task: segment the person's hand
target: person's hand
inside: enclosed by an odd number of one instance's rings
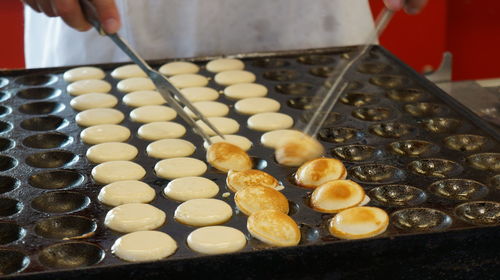
[[[85,19],[78,0],[21,0],[37,12],[43,13],[50,17],[60,17],[70,26],[80,31],[90,30],[91,26]],[[96,8],[100,22],[101,22],[104,30],[108,33],[116,33],[119,29],[121,24],[120,21],[120,17],[114,0],[90,0]]]
[[[416,14],[420,12],[424,7],[427,4],[428,0],[384,0],[384,3],[387,8],[391,10],[396,11],[404,8],[405,11],[409,14]]]

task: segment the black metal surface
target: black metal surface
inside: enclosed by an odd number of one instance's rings
[[[13,179],[18,183],[6,183],[0,198],[0,220],[10,224],[0,236],[0,270],[7,272],[21,271],[11,277],[38,279],[116,277],[150,279],[173,276],[236,278],[330,278],[383,276],[388,275],[405,279],[431,279],[438,275],[446,275],[450,278],[469,279],[465,274],[486,279],[500,266],[498,254],[493,250],[499,246],[500,190],[495,175],[500,172],[494,165],[499,153],[498,134],[480,119],[384,50],[376,46],[371,56],[347,76],[353,82],[349,92],[359,92],[373,96],[367,104],[351,103],[348,98],[336,105],[333,111],[339,113],[327,123],[320,139],[327,140],[333,131],[343,127],[354,131],[351,138],[343,142],[322,141],[328,152],[336,148],[355,144],[359,147],[371,147],[372,155],[355,162],[348,157],[344,159],[350,178],[359,182],[369,194],[390,195],[384,204],[374,196],[370,205],[380,206],[393,215],[387,232],[371,240],[345,241],[330,237],[326,225],[331,216],[315,212],[306,205],[308,191],[293,185],[289,179],[294,169],[279,166],[273,159],[272,150],[261,146],[259,139],[262,133],[247,129],[246,117],[231,110],[229,115],[242,125],[238,134],[248,137],[255,144],[248,154],[267,162],[264,170],[281,180],[285,186],[284,194],[296,205],[291,216],[301,225],[303,236],[300,246],[290,248],[270,248],[251,237],[243,252],[218,256],[202,256],[189,250],[185,243],[186,237],[194,228],[175,222],[172,214],[179,203],[162,196],[162,189],[169,182],[155,176],[153,166],[158,160],[147,157],[145,150],[149,142],[138,138],[135,133],[140,125],[127,119],[122,124],[131,129],[133,135],[128,142],[139,148],[140,154],[134,161],[141,164],[148,172],[144,180],[157,191],[157,196],[151,204],[167,212],[167,223],[158,229],[169,234],[178,242],[179,250],[168,259],[152,263],[130,264],[120,260],[111,254],[110,247],[121,234],[106,229],[102,223],[109,208],[96,199],[101,186],[91,181],[90,170],[94,166],[85,159],[86,146],[79,139],[80,128],[73,121],[76,112],[69,106],[70,97],[66,92],[62,73],[70,67],[0,72],[2,83],[0,129],[1,144],[0,173],[2,183]],[[303,111],[294,98],[311,97],[324,80],[324,73],[336,65],[338,59],[346,59],[349,49],[336,48],[278,53],[238,55],[246,64],[246,69],[256,74],[257,82],[268,86],[270,96],[282,104],[281,111],[299,119]],[[456,206],[471,201],[492,201],[493,227],[464,220],[457,215]],[[446,177],[479,181],[482,186],[463,196],[447,197],[429,186]],[[487,141],[475,151],[452,150],[442,140],[455,134],[473,134],[486,137]],[[411,185],[425,194],[424,199],[410,200],[406,203],[391,201],[391,195],[376,188],[392,184]],[[420,156],[412,157],[392,153],[390,143],[405,140],[420,140],[431,145]],[[497,155],[484,170],[473,169],[469,156],[488,152]],[[232,197],[223,198],[225,175],[210,169],[204,176],[215,181],[222,190],[216,197],[227,202],[236,210]],[[70,217],[68,234],[50,232],[48,218],[67,219],[58,217]],[[406,106],[418,102],[434,103],[443,110],[419,111],[416,118],[405,110]],[[426,221],[442,221],[441,212],[446,215],[443,224],[427,224],[406,228],[396,219],[409,216]],[[376,182],[363,180],[364,172],[368,170],[393,171],[391,176]],[[65,254],[80,253],[68,269],[49,267],[63,265],[52,252]],[[225,224],[246,232],[246,216],[236,211],[231,220]],[[62,207],[47,207],[42,195],[63,196],[67,202]],[[107,72],[106,80],[113,84],[112,93],[120,99],[124,94],[116,90],[116,81],[108,75],[118,64],[98,65]],[[406,133],[398,138],[379,137],[376,132],[394,135],[394,130],[386,130],[392,122]],[[189,130],[184,138],[201,148],[202,140]],[[303,93],[295,87],[290,91],[292,83],[308,84]],[[116,108],[127,114],[132,110],[120,102]],[[204,149],[198,148],[193,156],[204,160]],[[65,241],[60,237],[73,237],[83,233],[85,238]],[[235,103],[222,95],[218,100],[231,106]],[[202,66],[209,58],[205,57],[191,60]],[[397,210],[416,208],[415,216]],[[440,165],[453,167],[448,171],[432,169]],[[209,86],[222,91],[212,78]],[[391,92],[415,87],[416,91]],[[202,68],[201,75],[214,76]],[[167,61],[157,61],[152,64],[157,67]],[[425,174],[417,174],[422,166]],[[438,117],[444,119],[426,121]]]

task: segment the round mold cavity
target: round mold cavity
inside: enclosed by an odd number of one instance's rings
[[[335,60],[333,57],[325,55],[307,55],[305,56],[301,56],[297,58],[297,61],[300,63],[311,65],[317,65],[333,63]]]
[[[339,113],[335,112],[329,112],[323,124],[323,127],[327,126],[331,126],[338,122],[341,119],[341,115]],[[316,112],[317,111],[307,110],[302,114],[301,118],[303,121],[308,122]],[[319,113],[322,115],[324,115],[324,113]]]
[[[376,101],[375,97],[371,94],[362,92],[349,92],[341,97],[340,100],[344,104],[353,106],[358,107],[371,104],[375,102]]]
[[[379,74],[387,72],[391,70],[391,66],[387,64],[379,62],[367,62],[360,64],[357,68],[357,70],[362,73],[371,74]]]
[[[500,171],[500,153],[480,153],[482,154],[478,154],[472,155],[467,157],[466,160],[468,164],[469,165],[475,169],[491,171],[498,172]]]
[[[260,170],[264,170],[268,165],[267,161],[264,159],[263,159],[256,157],[250,157],[253,163],[253,168],[256,169]]]
[[[53,75],[45,74],[42,74],[38,75],[30,75],[22,76],[14,80],[18,84],[19,84],[27,86],[41,86],[50,84],[56,81],[58,79]]]
[[[349,174],[357,181],[362,183],[373,184],[389,184],[399,182],[405,178],[404,171],[396,167],[390,165],[378,164],[366,164],[355,166],[349,170]]]
[[[439,149],[439,147],[431,142],[420,140],[403,140],[401,141],[393,142],[388,145],[388,149],[393,153],[398,155],[412,157],[416,157],[428,155],[436,153]]]
[[[9,82],[8,79],[4,78],[0,78],[0,88],[2,88],[6,86]]]
[[[321,66],[317,67],[314,67],[309,70],[309,73],[315,76],[326,78],[330,77],[334,71],[334,67],[328,66]]]
[[[288,215],[291,216],[295,214],[299,211],[300,207],[297,203],[290,200],[288,200],[289,207],[289,211]]]
[[[296,71],[290,70],[281,69],[277,70],[271,70],[264,73],[263,76],[264,78],[275,81],[289,81],[293,80],[297,78],[298,74]]]
[[[259,59],[254,62],[253,65],[258,67],[265,68],[276,68],[285,67],[289,65],[289,64],[290,63],[285,60],[269,58],[262,58],[264,59]]]
[[[22,105],[18,108],[21,113],[34,115],[49,114],[55,113],[59,112],[63,110],[65,106],[61,103],[55,102],[47,102],[43,101],[41,102],[37,102],[27,103]]]
[[[23,207],[22,203],[16,200],[9,198],[3,197],[1,198],[0,199],[0,215],[1,217],[5,217],[13,215],[21,211]]]
[[[423,90],[415,88],[404,88],[402,89],[395,89],[387,91],[386,95],[389,98],[396,101],[407,102],[414,102],[423,98],[425,94],[424,94]]]
[[[491,201],[476,201],[462,204],[456,207],[454,211],[455,215],[466,222],[476,225],[496,225],[500,224],[500,203]]]
[[[45,133],[43,134],[38,134],[26,137],[23,141],[23,145],[28,147],[40,149],[46,149],[59,148],[64,146],[71,142],[71,137],[61,133]]]
[[[466,152],[473,151],[478,151],[486,145],[488,138],[483,136],[467,134],[462,134],[458,135],[454,135],[447,137],[443,140],[445,146],[450,149],[453,150]]]
[[[344,146],[336,147],[331,150],[331,154],[339,158],[344,161],[353,162],[366,161],[372,159],[377,156],[380,152],[376,150],[376,148],[372,146],[364,145],[348,145]]]
[[[489,184],[490,186],[498,190],[500,190],[500,174],[499,174],[497,175],[496,175],[491,178],[490,177]]]
[[[299,82],[297,83],[292,83],[280,84],[276,86],[276,90],[281,93],[283,94],[292,95],[298,95],[305,94],[312,91],[313,87],[314,86],[308,83]]]
[[[435,118],[427,119],[422,121],[422,124],[427,131],[435,133],[452,133],[458,129],[462,124],[459,120],[451,118],[446,118],[438,117],[440,118]]]
[[[68,170],[59,170],[53,171],[40,173],[30,176],[29,180],[29,184],[34,187],[44,189],[59,189],[73,187],[80,184],[84,181],[84,176],[77,172],[72,171]]]
[[[315,227],[307,224],[303,223],[299,224],[299,229],[301,233],[301,239],[300,244],[304,244],[311,243],[316,241],[320,239],[320,234],[319,230]]]
[[[0,176],[0,194],[6,193],[11,191],[15,189],[20,185],[20,181],[12,177],[6,176]]]
[[[0,152],[6,151],[7,150],[13,147],[14,147],[15,143],[13,140],[6,138],[4,138],[0,137]]]
[[[0,91],[0,102],[2,102],[10,98],[10,95],[8,93]]]
[[[25,230],[16,224],[12,222],[0,222],[0,245],[4,245],[18,240],[23,238],[25,234]]]
[[[352,116],[361,120],[370,121],[380,121],[389,119],[391,116],[391,112],[389,109],[381,107],[362,107],[364,108],[359,108],[352,111]]]
[[[58,96],[62,92],[58,89],[49,87],[39,87],[37,88],[31,88],[25,89],[18,91],[16,95],[21,98],[33,100],[46,99],[52,98]]]
[[[480,199],[486,196],[489,192],[488,188],[484,185],[478,182],[473,180],[463,179],[447,179],[445,180],[441,180],[433,183],[429,186],[429,190],[434,194],[438,196],[453,200],[463,201],[470,200],[475,200]]]
[[[406,209],[398,210],[392,214],[390,219],[393,225],[398,228],[405,231],[441,231],[446,229],[451,226],[452,220],[450,216],[443,212],[434,209],[426,208],[408,208]]]
[[[28,256],[21,252],[16,250],[0,249],[0,275],[6,275],[11,274],[22,271],[29,265],[30,261]]]
[[[71,212],[78,211],[86,207],[90,204],[90,198],[82,194],[75,192],[57,191],[45,193],[32,200],[31,207],[41,212],[50,213],[66,213]]]
[[[61,127],[66,123],[64,119],[60,117],[54,116],[45,116],[43,117],[38,117],[27,119],[21,122],[20,124],[21,128],[28,130],[35,131],[44,131],[55,130]]]
[[[77,156],[71,152],[67,151],[51,151],[49,152],[42,152],[30,155],[26,159],[26,163],[32,167],[45,168],[57,168],[66,165],[75,160]]]
[[[74,268],[94,265],[100,262],[105,256],[104,250],[93,244],[85,242],[66,242],[52,245],[43,249],[39,254],[39,261],[45,266],[53,268]]]
[[[0,121],[0,133],[4,133],[12,129],[12,125],[9,123],[4,121]]]
[[[427,196],[425,192],[417,188],[408,185],[398,184],[391,185],[386,185],[374,188],[368,194],[369,197],[379,204],[386,206],[397,207],[412,207],[421,204],[426,201]]]
[[[287,101],[287,105],[295,109],[306,110],[313,108],[313,107],[312,103],[311,105],[312,97],[306,96],[301,96],[303,97],[298,97],[290,99]]]
[[[392,89],[404,86],[407,82],[407,81],[406,77],[398,75],[378,75],[380,76],[375,76],[369,79],[370,82],[375,85],[383,88]]]
[[[79,216],[58,216],[45,219],[38,221],[34,227],[35,233],[40,236],[51,239],[65,239],[63,240],[86,238],[94,234],[97,227],[95,222],[87,218]]]
[[[415,117],[431,117],[442,113],[446,111],[445,110],[441,105],[436,103],[422,102],[417,102],[419,103],[408,104],[404,105],[404,110],[410,114]]]
[[[11,113],[13,111],[10,108],[6,106],[0,105],[0,117],[1,117],[5,116]]]
[[[350,81],[347,86],[346,90],[358,90],[362,88],[363,88],[363,83],[356,81]]]
[[[414,173],[420,175],[441,178],[445,178],[453,176],[460,174],[463,170],[462,166],[455,162],[450,160],[440,159],[419,159],[408,164],[408,169]]]
[[[0,155],[0,171],[5,171],[9,170],[13,168],[17,165],[17,160],[11,157],[3,155]]]
[[[378,136],[386,138],[399,138],[408,134],[412,131],[413,127],[409,125],[404,123],[394,122],[389,122],[385,123],[379,123],[371,125],[369,129],[370,132]]]
[[[327,127],[329,128],[324,128],[320,130],[318,134],[318,138],[323,141],[334,143],[342,143],[360,138],[362,135],[360,131],[356,129],[348,127]]]

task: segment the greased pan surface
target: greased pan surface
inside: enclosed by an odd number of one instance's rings
[[[171,235],[178,242],[179,250],[166,260],[143,264],[130,264],[119,259],[110,252],[111,245],[121,235],[106,228],[103,224],[105,214],[111,208],[101,204],[96,198],[101,186],[93,181],[90,174],[93,165],[84,157],[88,146],[82,143],[78,135],[82,129],[74,123],[75,112],[69,105],[70,97],[66,92],[67,83],[62,79],[62,73],[71,67],[0,72],[0,179],[1,185],[0,206],[0,272],[14,276],[39,277],[49,276],[74,277],[102,273],[128,273],[147,268],[145,276],[156,277],[152,270],[173,272],[198,267],[222,266],[233,272],[244,260],[262,267],[261,259],[290,258],[290,270],[295,271],[292,259],[335,252],[348,256],[362,257],[358,253],[350,252],[350,248],[371,248],[379,258],[390,253],[392,244],[403,250],[415,247],[402,241],[418,241],[438,247],[446,243],[444,236],[457,240],[483,234],[488,241],[500,223],[500,154],[497,134],[479,119],[382,49],[376,46],[369,57],[359,63],[347,76],[351,83],[349,91],[335,107],[319,137],[329,155],[343,160],[349,172],[348,178],[359,182],[371,198],[370,205],[384,208],[391,216],[390,226],[384,234],[373,239],[354,241],[343,241],[329,235],[326,224],[332,216],[312,211],[307,202],[309,191],[294,185],[291,179],[294,169],[278,165],[273,158],[272,150],[262,146],[259,139],[262,134],[245,126],[248,117],[234,112],[234,102],[221,95],[217,101],[228,104],[231,108],[229,116],[240,123],[239,135],[247,136],[255,145],[247,152],[255,158],[256,166],[273,175],[285,185],[283,192],[290,201],[292,218],[300,225],[303,237],[299,246],[292,248],[271,248],[249,236],[247,245],[243,251],[232,255],[203,256],[190,250],[185,243],[186,237],[194,228],[176,222],[172,215],[179,203],[163,197],[162,190],[169,181],[156,177],[153,167],[158,160],[148,157],[145,151],[150,142],[138,138],[136,132],[140,125],[126,118],[121,124],[131,129],[132,136],[127,142],[137,147],[140,152],[134,162],[141,164],[148,172],[144,180],[156,190],[157,196],[151,204],[167,212],[167,223],[158,229]],[[257,81],[269,89],[268,97],[278,100],[282,105],[281,111],[299,121],[308,102],[340,59],[348,59],[350,48],[336,48],[277,53],[237,55],[257,77]],[[236,210],[232,194],[226,198],[225,175],[210,168],[204,176],[215,181],[222,190],[216,197],[229,203],[235,211],[233,217],[225,225],[237,228],[246,233],[246,216]],[[120,64],[97,65],[107,72],[105,79],[113,85],[111,93],[120,100],[125,95],[116,89],[117,81],[108,74]],[[189,130],[184,137],[198,147],[193,157],[204,160],[205,156],[201,138]],[[223,89],[203,67],[210,58],[191,59],[202,67],[201,74],[211,78],[209,86],[218,90]],[[131,109],[120,101],[117,108],[127,116]],[[156,61],[153,66],[158,67],[166,61]],[[54,230],[53,224],[62,225]],[[177,117],[176,122],[186,124]],[[79,236],[69,240],[67,236]]]

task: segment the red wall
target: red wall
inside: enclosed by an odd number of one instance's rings
[[[437,67],[445,50],[450,50],[454,56],[453,78],[456,80],[500,77],[500,1],[496,0],[429,0],[429,4],[420,15],[408,15],[402,12],[396,14],[381,39],[380,43],[418,71]],[[0,34],[6,38],[0,46],[0,68],[24,68],[23,53],[23,44],[22,5],[19,0],[0,0]],[[382,0],[369,0],[373,10],[376,15],[383,6]]]

